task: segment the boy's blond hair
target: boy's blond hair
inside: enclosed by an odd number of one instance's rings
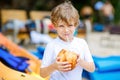
[[[68,25],[72,24],[70,23],[73,22],[75,27],[76,26],[79,24],[79,16],[78,12],[73,6],[70,1],[67,1],[59,5],[52,10],[51,16],[51,20],[54,26],[56,27],[59,21],[66,21],[64,22],[68,24]]]

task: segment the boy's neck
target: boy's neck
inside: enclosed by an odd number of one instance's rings
[[[63,39],[59,36],[58,36],[62,41],[67,42],[72,42],[72,41],[74,38],[75,37],[69,38],[69,40],[67,39],[65,40]]]

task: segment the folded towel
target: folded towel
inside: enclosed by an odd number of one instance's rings
[[[25,72],[25,71],[29,65],[29,64],[25,61],[29,59],[22,57],[17,57],[11,54],[10,53],[10,52],[3,47],[0,46],[0,61],[6,65],[7,66],[13,69],[23,72]]]

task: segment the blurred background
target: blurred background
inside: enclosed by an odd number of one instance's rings
[[[18,45],[37,57],[42,60],[44,49],[47,43],[54,39],[57,35],[56,31],[55,31],[50,19],[51,10],[56,6],[61,3],[65,1],[66,0],[0,0],[0,34],[4,35],[7,39]],[[120,0],[70,0],[75,7],[78,11],[80,16],[80,23],[76,30],[75,35],[76,36],[82,38],[84,38],[87,42],[93,56],[101,57],[118,56],[120,55]],[[106,79],[95,79],[96,75],[99,75],[95,73],[95,77],[90,80],[106,80],[109,78],[103,77]],[[119,80],[120,78],[114,79],[112,78],[108,80]],[[0,40],[4,42],[4,40],[0,36]],[[117,58],[118,62],[120,59]]]
[[[40,45],[38,44],[42,44],[49,42],[51,39],[56,37],[56,33],[52,24],[50,20],[50,13],[53,8],[57,5],[65,1],[66,0],[0,0],[0,7],[1,11],[0,20],[0,31],[6,36],[10,39],[11,39],[16,43],[24,47],[25,46],[29,45],[29,43]],[[78,29],[75,34],[75,35],[79,37],[85,38],[90,46],[90,48],[94,47],[96,48],[97,45],[102,48],[110,48],[112,49],[111,52],[120,47],[119,39],[120,29],[119,30],[120,26],[120,1],[118,0],[75,0],[71,0],[72,3],[78,11],[80,15],[80,26],[79,24]],[[100,56],[103,53],[101,49],[100,51],[96,49],[91,49],[93,50],[92,54],[99,54],[97,53],[100,52]],[[33,36],[34,34],[37,36],[39,36],[38,39]],[[41,36],[41,38],[44,34],[45,36],[43,39],[39,38]],[[96,42],[96,46],[91,44],[94,44],[91,42]],[[48,38],[48,40],[43,40],[44,38]],[[108,6],[104,5],[108,2]],[[38,33],[32,33],[33,31]],[[119,52],[112,52],[114,53],[118,53]],[[97,51],[99,51],[98,52],[94,52],[95,51]],[[103,51],[107,51],[105,50],[103,50]]]

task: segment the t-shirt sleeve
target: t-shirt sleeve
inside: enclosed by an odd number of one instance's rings
[[[84,52],[84,57],[85,61],[89,62],[93,62],[93,59],[90,51],[87,43],[84,39],[83,41],[84,45],[83,44]]]
[[[53,46],[50,44],[48,44],[45,48],[45,49],[42,61],[41,65],[41,69],[43,67],[47,67],[48,66],[52,63],[53,53]]]

